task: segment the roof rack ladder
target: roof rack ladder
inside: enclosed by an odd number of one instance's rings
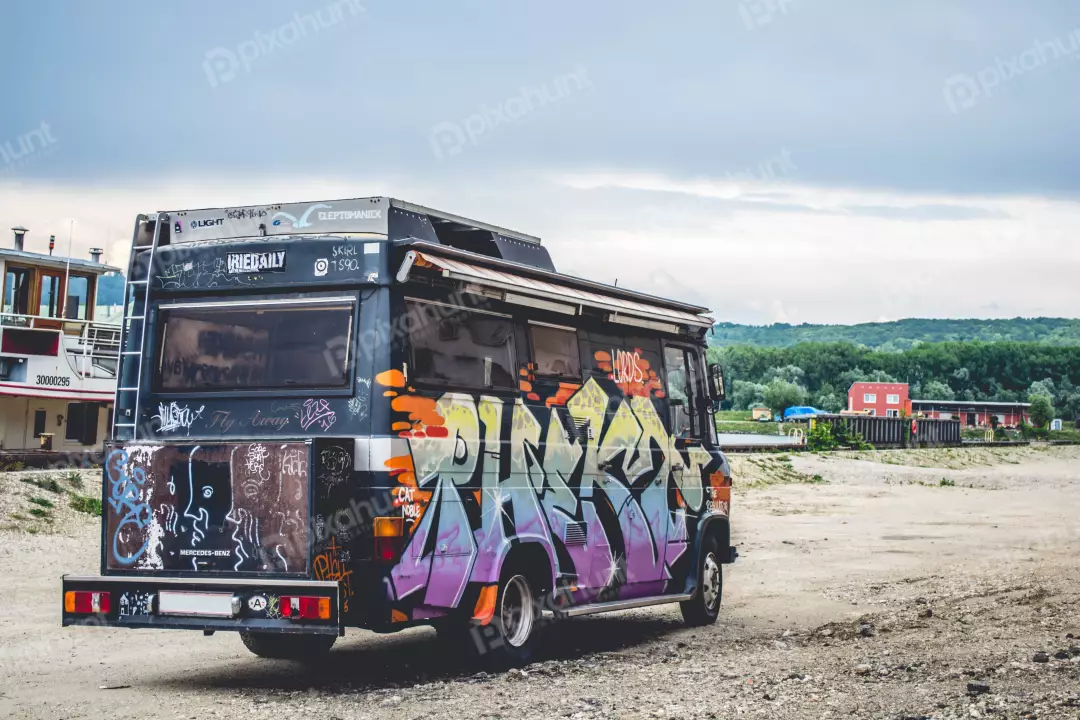
[[[154,257],[162,235],[163,228],[168,227],[169,215],[160,212],[153,221],[145,216],[138,216],[128,266],[117,378],[113,414],[113,441],[138,440],[138,422],[143,354],[145,350],[145,332],[150,296],[150,275],[154,266]],[[139,241],[147,236],[142,226],[150,222],[154,223],[152,242],[148,245]],[[149,249],[144,266],[138,263],[139,254]],[[138,267],[146,269],[136,277],[134,273]]]

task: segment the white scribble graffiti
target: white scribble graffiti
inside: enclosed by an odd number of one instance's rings
[[[282,461],[282,472],[286,475],[292,477],[306,476],[308,464],[306,453],[299,449],[290,449],[285,451]]]
[[[345,483],[352,465],[352,459],[350,455],[345,449],[338,447],[330,447],[323,450],[320,455],[321,475],[324,485],[329,488]]]
[[[162,275],[156,277],[161,289],[175,289],[213,287],[220,285],[237,284],[247,284],[240,276],[228,274],[225,258],[216,258],[211,260],[190,261],[172,264],[167,267]]]
[[[182,406],[173,401],[169,403],[159,403],[159,409],[157,414],[152,417],[160,422],[159,432],[169,432],[181,428],[189,434],[192,424],[202,416],[205,406],[201,406],[194,411],[188,406]]]
[[[263,477],[265,473],[265,463],[266,459],[269,455],[269,449],[263,445],[255,443],[248,446],[245,461],[245,471],[250,474],[259,477]]]

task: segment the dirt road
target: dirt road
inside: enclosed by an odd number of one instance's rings
[[[58,579],[63,572],[95,572],[98,560],[98,528],[90,516],[73,513],[63,534],[30,534],[16,526],[0,532],[0,717],[79,718],[213,717],[438,718],[760,717],[765,718],[1078,718],[1080,708],[1080,447],[1037,450],[867,453],[850,456],[738,457],[734,519],[741,558],[725,577],[724,607],[718,624],[705,630],[686,630],[676,608],[649,609],[559,623],[548,630],[542,661],[520,671],[489,675],[441,648],[426,628],[387,637],[351,631],[325,660],[314,667],[258,659],[246,653],[236,635],[59,628]]]

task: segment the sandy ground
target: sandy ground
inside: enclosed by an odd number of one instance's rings
[[[387,637],[352,630],[325,660],[310,666],[257,659],[245,651],[236,635],[59,627],[59,576],[64,572],[95,572],[98,562],[97,521],[82,513],[63,514],[47,531],[30,534],[16,522],[0,532],[0,717],[75,718],[215,717],[428,718],[760,717],[765,718],[1079,718],[1080,706],[1080,447],[1010,451],[887,453],[737,459],[734,520],[741,559],[727,571],[722,616],[713,628],[684,628],[676,606],[565,621],[548,629],[542,659],[522,671],[488,674],[436,643],[432,631],[422,628]]]

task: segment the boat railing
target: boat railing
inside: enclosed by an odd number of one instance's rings
[[[0,330],[7,328],[30,329],[60,333],[64,340],[62,344],[73,370],[82,377],[115,377],[120,349],[122,325],[114,323],[77,319],[57,318],[11,313],[0,313]]]

